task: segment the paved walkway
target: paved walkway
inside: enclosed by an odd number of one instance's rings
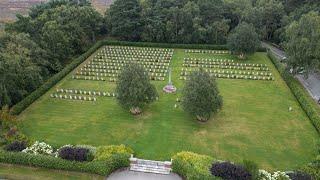
[[[169,175],[165,175],[149,173],[137,172],[131,171],[127,169],[123,170],[120,170],[113,173],[108,177],[107,176],[107,180],[182,180],[182,178],[176,174],[172,173]]]
[[[312,98],[318,101],[320,97],[320,74],[318,73],[312,73],[308,75],[308,78],[306,78],[302,75],[299,75],[299,74],[295,76],[306,89],[308,91]],[[270,49],[273,54],[280,59],[281,59],[284,57],[286,57],[286,55],[284,51],[278,48],[263,42],[262,41],[262,46],[266,47],[266,48]]]

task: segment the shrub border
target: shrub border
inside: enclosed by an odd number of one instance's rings
[[[11,108],[11,113],[14,115],[18,115],[34,102],[48,91],[73,70],[82,63],[96,51],[96,50],[105,45],[133,46],[148,47],[176,48],[189,49],[198,49],[221,50],[228,50],[227,45],[222,45],[200,44],[178,44],[162,43],[140,42],[117,41],[107,40],[100,40],[93,45],[89,50],[75,59],[69,64],[61,71],[53,76],[37,89]],[[257,51],[260,52],[266,52],[266,48],[259,47]]]
[[[309,118],[311,122],[316,129],[319,134],[320,132],[320,111],[311,97],[307,93],[304,88],[297,79],[295,79],[292,75],[287,72],[285,68],[269,50],[267,54],[271,60],[282,77],[296,98],[302,108],[305,112]]]
[[[112,156],[108,159],[103,161],[79,162],[75,161],[70,161],[55,157],[46,155],[36,155],[20,152],[9,152],[0,150],[0,163],[14,164],[23,165],[34,167],[38,167],[51,169],[62,170],[72,171],[86,173],[96,174],[104,176],[108,176],[109,175],[118,169],[124,168],[129,166],[129,157],[125,155],[116,154]]]

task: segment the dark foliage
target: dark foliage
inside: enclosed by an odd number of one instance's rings
[[[220,163],[214,163],[211,168],[211,174],[215,176],[220,177],[225,180],[251,180],[252,176],[248,171],[246,171],[244,167],[233,164],[229,162],[224,162]]]
[[[82,162],[84,161],[88,161],[90,157],[89,158],[90,154],[89,149],[76,147],[64,147],[60,149],[58,153],[59,153],[59,157],[63,159],[74,161],[78,161]],[[90,160],[92,160],[91,158]]]
[[[308,174],[303,172],[297,171],[294,172],[286,174],[291,178],[289,179],[296,180],[312,180],[312,177]]]
[[[27,143],[23,141],[19,142],[21,141],[15,141],[5,146],[5,150],[10,151],[12,151],[19,152],[23,150],[27,147]]]
[[[51,156],[37,155],[19,152],[8,152],[0,150],[0,163],[6,163],[24,165],[32,166],[37,167],[41,167],[51,169],[65,170],[83,172],[98,174],[104,176],[111,174],[115,170],[129,166],[129,160],[127,155],[123,155],[119,154],[113,155],[108,159],[104,161],[81,162],[64,160],[65,159],[56,158]]]

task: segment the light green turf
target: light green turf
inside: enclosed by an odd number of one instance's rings
[[[89,179],[96,180],[100,179],[104,179],[104,177],[102,176],[90,174],[74,172],[57,170],[52,170],[43,168],[39,168],[23,166],[14,165],[2,164],[0,162],[0,179],[5,178],[3,179],[20,180],[24,180],[28,179],[37,180],[44,180],[42,179],[51,180],[61,180],[65,179],[76,180],[81,179],[85,180]]]
[[[80,89],[114,91],[115,84],[108,82],[99,82],[79,80],[72,80],[70,74],[21,114],[19,118],[22,122],[22,129],[24,133],[35,140],[42,140],[53,145],[76,144],[109,145],[114,144],[126,144],[134,149],[138,157],[150,159],[169,160],[171,156],[180,151],[186,150],[211,155],[218,159],[240,162],[244,159],[249,159],[257,162],[263,168],[271,170],[277,169],[284,170],[291,169],[309,162],[316,156],[316,146],[319,136],[303,111],[265,53],[257,53],[249,58],[246,62],[267,64],[271,69],[275,77],[275,81],[236,80],[228,79],[217,79],[218,86],[224,99],[223,109],[207,123],[199,123],[179,108],[174,109],[175,100],[180,95],[171,95],[162,93],[162,88],[167,82],[154,82],[160,94],[160,100],[145,108],[143,116],[134,117],[121,108],[113,98],[99,97],[97,102],[84,102],[54,99],[48,97],[57,88],[76,88]],[[183,57],[230,57],[230,55],[196,54],[185,54],[183,50],[175,50],[171,66],[173,70],[173,82],[181,91],[184,81],[178,79],[182,67]],[[289,106],[294,107],[292,112],[288,111]]]

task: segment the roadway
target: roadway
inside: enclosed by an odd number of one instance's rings
[[[308,77],[303,76],[305,75],[299,74],[295,75],[295,76],[305,88],[312,98],[317,101],[320,99],[320,74],[319,72],[309,73]],[[287,57],[285,52],[282,50],[276,47],[271,45],[264,42],[262,42],[262,46],[270,50],[279,60],[285,58],[283,57]]]

